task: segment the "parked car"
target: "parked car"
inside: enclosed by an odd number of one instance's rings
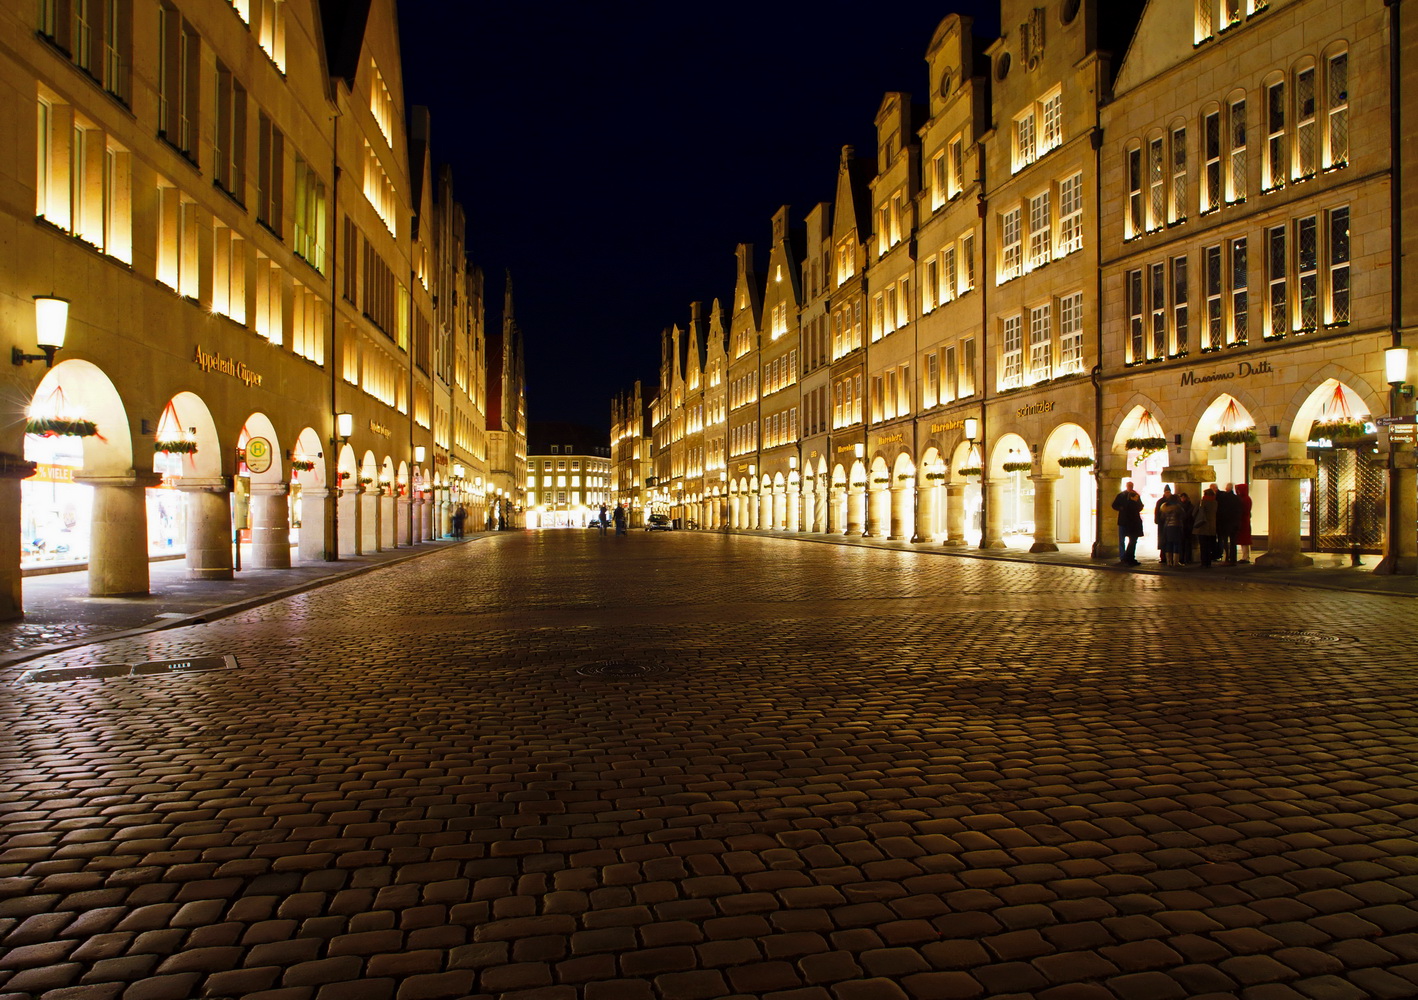
[[[673,530],[673,524],[669,515],[661,513],[651,513],[647,519],[646,526],[646,531],[657,530]]]

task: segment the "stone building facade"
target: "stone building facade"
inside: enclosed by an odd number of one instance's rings
[[[1000,38],[978,38],[968,17],[946,16],[926,49],[928,98],[919,106],[904,92],[883,96],[874,161],[843,148],[833,201],[807,213],[801,250],[780,239],[792,229],[786,210],[772,219],[773,251],[761,277],[741,245],[727,333],[708,326],[704,453],[725,453],[722,514],[712,501],[714,465],[706,466],[705,524],[770,530],[843,532],[950,545],[1088,548],[1098,559],[1117,556],[1112,498],[1126,478],[1154,501],[1166,486],[1198,496],[1205,484],[1247,483],[1261,565],[1303,566],[1310,550],[1384,553],[1381,569],[1414,572],[1415,522],[1411,389],[1412,369],[1386,374],[1413,327],[1415,184],[1397,151],[1414,146],[1404,111],[1418,105],[1418,19],[1381,0],[1336,5],[1314,0],[1198,0],[1113,4],[1090,0],[1002,0]],[[710,397],[715,350],[726,351],[727,412],[722,426]],[[663,379],[655,411],[668,448],[679,398]],[[796,441],[784,443],[781,415],[796,397]],[[786,339],[798,353],[786,390],[779,374]],[[797,268],[796,286],[778,278],[786,264]]]
[[[235,530],[248,568],[281,567],[297,559],[324,559],[410,544],[442,534],[450,507],[482,500],[469,485],[487,475],[481,276],[464,265],[465,225],[446,174],[433,183],[427,113],[416,109],[407,122],[393,2],[186,0],[157,4],[8,0],[0,3],[0,71],[11,155],[1,169],[0,314],[16,354],[35,353],[37,295],[68,300],[67,338],[46,363],[17,361],[2,377],[11,407],[0,427],[0,616],[21,613],[22,563],[86,563],[93,595],[146,593],[149,556],[181,552],[192,577],[220,579],[233,575]]]

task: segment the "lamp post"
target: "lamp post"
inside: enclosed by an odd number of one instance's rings
[[[1381,564],[1381,570],[1389,575],[1412,571],[1411,566],[1405,566],[1404,532],[1411,529],[1412,511],[1404,512],[1405,490],[1412,490],[1411,476],[1404,476],[1399,454],[1400,442],[1398,427],[1411,423],[1413,418],[1404,413],[1404,399],[1413,396],[1413,386],[1407,382],[1408,376],[1409,353],[1407,347],[1396,346],[1385,349],[1385,377],[1390,386],[1388,438],[1387,480],[1388,504],[1386,523],[1387,541],[1385,557]],[[1406,560],[1411,563],[1413,558],[1409,555]]]

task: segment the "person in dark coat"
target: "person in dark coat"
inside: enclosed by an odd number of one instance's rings
[[[618,536],[627,534],[627,512],[624,504],[618,504],[614,510],[613,515],[615,526],[615,532]]]
[[[1144,505],[1140,495],[1135,491],[1133,481],[1128,481],[1112,503],[1112,509],[1118,512],[1118,528],[1120,565],[1134,566],[1141,565],[1136,558],[1136,545],[1143,532],[1142,513]]]
[[[1241,515],[1235,541],[1240,549],[1238,562],[1245,564],[1250,563],[1250,551],[1252,543],[1252,510],[1253,502],[1249,492],[1248,484],[1243,483],[1235,485],[1235,492],[1241,503]]]
[[[1184,565],[1192,564],[1194,539],[1192,524],[1196,508],[1188,493],[1181,491],[1178,495],[1179,501],[1184,511],[1183,527],[1180,554],[1180,562]]]
[[[1218,490],[1216,495],[1217,511],[1216,517],[1217,557],[1223,560],[1225,565],[1234,565],[1236,561],[1236,536],[1240,526],[1242,515],[1242,502],[1232,490],[1232,485],[1228,483],[1224,489]]]
[[[1188,516],[1179,499],[1170,493],[1165,493],[1159,508],[1161,522],[1162,542],[1161,548],[1163,564],[1172,567],[1180,565],[1183,526]]]
[[[1159,562],[1165,565],[1168,561],[1165,555],[1165,537],[1163,515],[1163,506],[1174,498],[1170,485],[1166,485],[1163,490],[1163,494],[1154,505],[1153,519],[1157,534],[1157,545],[1159,556]]]
[[[454,538],[464,538],[465,524],[467,513],[465,506],[459,504],[452,517]]]
[[[1216,493],[1214,486],[1208,486],[1205,490],[1194,514],[1192,529],[1197,539],[1202,568],[1210,568],[1212,561],[1215,557],[1216,529],[1216,514],[1217,510]]]

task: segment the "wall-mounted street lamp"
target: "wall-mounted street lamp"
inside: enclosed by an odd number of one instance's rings
[[[425,446],[415,446],[414,451],[414,458],[415,462],[421,465],[425,462],[426,456],[426,450]]]
[[[968,417],[963,420],[964,428],[964,434],[968,442],[973,444],[978,436],[978,419],[973,417]]]
[[[453,475],[455,479],[460,481],[464,478],[465,468],[459,463],[455,463],[453,467]]]
[[[47,368],[53,367],[55,354],[63,348],[66,332],[69,300],[53,296],[35,295],[34,300],[36,317],[36,343],[42,353],[33,355],[25,354],[18,346],[12,347],[12,363],[17,366],[44,359]]]
[[[336,414],[336,427],[334,443],[341,444],[347,444],[353,433],[353,414],[348,412],[341,412]]]
[[[1385,363],[1386,379],[1396,394],[1412,398],[1414,391],[1413,385],[1406,384],[1408,368],[1409,355],[1408,348],[1399,346],[1385,349]]]

